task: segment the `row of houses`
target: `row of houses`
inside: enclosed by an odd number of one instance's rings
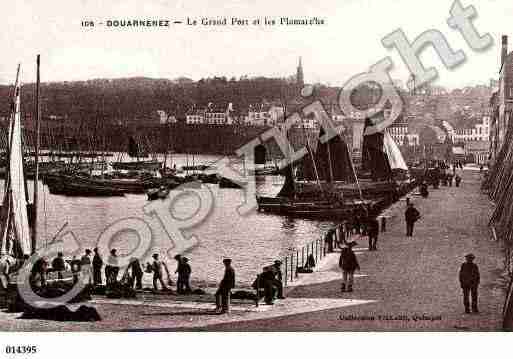
[[[152,118],[160,124],[169,124],[181,121],[188,125],[228,125],[241,124],[249,126],[266,126],[271,127],[283,123],[285,110],[283,106],[277,104],[269,103],[250,105],[246,111],[236,111],[232,103],[229,103],[225,106],[210,103],[205,107],[193,107],[182,113],[168,113],[163,110],[157,110]],[[319,126],[313,118],[302,118],[301,123],[297,125],[309,129],[317,128]],[[289,114],[295,112],[288,107],[287,112]]]

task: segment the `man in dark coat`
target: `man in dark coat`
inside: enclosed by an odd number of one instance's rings
[[[93,281],[94,285],[101,285],[102,283],[102,277],[101,272],[103,265],[103,261],[99,253],[99,252],[98,248],[94,248],[94,254],[92,262],[93,272]]]
[[[282,262],[279,260],[275,260],[272,269],[276,278],[273,280],[273,284],[277,289],[277,293],[278,299],[284,299],[283,292],[283,275],[281,269]]]
[[[225,267],[224,276],[220,283],[217,291],[215,295],[216,299],[216,311],[219,313],[225,313],[229,311],[229,300],[231,289],[235,288],[235,272],[231,265],[231,259],[226,258],[222,260]]]
[[[406,230],[406,236],[411,237],[412,237],[413,233],[414,223],[420,218],[420,214],[418,210],[414,207],[413,203],[409,203],[407,208],[405,212]]]
[[[188,262],[188,258],[182,256],[181,261],[182,263],[180,268],[181,272],[180,274],[179,272],[179,277],[181,277],[182,283],[182,289],[184,293],[191,293],[192,291],[190,287],[190,278],[192,271],[192,269]]]
[[[343,274],[343,279],[341,287],[341,291],[345,292],[347,287],[348,293],[353,291],[354,274],[355,270],[360,269],[358,261],[352,247],[356,245],[355,241],[351,241],[342,248],[340,257],[339,262],[339,266],[342,270]]]
[[[472,298],[472,310],[474,313],[478,313],[478,287],[480,280],[480,275],[478,267],[473,261],[476,257],[472,254],[468,254],[465,256],[466,260],[461,266],[459,274],[459,279],[461,287],[463,291],[463,297],[465,309],[465,313],[470,313],[469,294]]]
[[[264,289],[264,300],[267,305],[274,305],[274,296],[276,288],[273,283],[276,281],[276,274],[271,266],[267,266],[263,268],[262,272],[257,280],[257,284],[259,287]]]
[[[377,250],[377,243],[379,232],[379,223],[377,219],[372,217],[371,216],[368,220],[367,225],[367,232],[369,240],[369,251]]]

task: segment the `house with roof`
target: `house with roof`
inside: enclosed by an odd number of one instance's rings
[[[508,53],[508,36],[503,35],[502,40],[499,75],[499,82],[498,91],[493,94],[490,100],[491,114],[490,124],[491,156],[494,160],[504,143],[508,124],[513,112],[513,52]]]

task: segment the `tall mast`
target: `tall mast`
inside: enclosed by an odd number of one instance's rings
[[[36,97],[35,99],[36,103],[35,107],[36,113],[35,119],[36,123],[36,133],[35,156],[35,166],[34,189],[34,195],[33,204],[34,208],[33,215],[33,228],[31,242],[31,254],[34,254],[36,250],[37,233],[38,217],[38,193],[39,165],[39,158],[40,136],[40,69],[40,56],[38,53],[37,58],[37,68],[36,91]]]
[[[328,140],[326,144],[327,145],[327,149],[329,166],[329,182],[332,183],[334,182],[334,176],[333,172],[331,155],[330,144],[330,140]],[[330,105],[330,109],[331,119],[333,119],[333,110],[332,105]]]

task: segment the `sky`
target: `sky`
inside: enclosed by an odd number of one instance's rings
[[[424,31],[435,29],[443,32],[453,49],[465,51],[467,59],[465,63],[452,70],[446,70],[431,47],[424,49],[421,57],[426,67],[435,66],[439,72],[439,78],[432,84],[453,88],[488,83],[490,78],[498,78],[501,34],[512,35],[510,42],[513,50],[513,27],[509,26],[513,12],[513,2],[502,0],[460,0],[463,6],[475,5],[478,15],[473,21],[480,34],[491,33],[495,44],[483,52],[475,52],[466,43],[460,33],[446,25],[453,0],[317,0],[218,0],[214,1],[174,0],[18,0],[1,2],[0,42],[3,52],[0,61],[0,84],[13,83],[17,63],[22,63],[22,81],[35,82],[35,56],[41,54],[41,80],[45,82],[140,76],[171,79],[184,76],[197,80],[204,77],[221,76],[231,77],[250,76],[287,77],[295,73],[299,55],[302,59],[306,82],[342,86],[354,75],[367,71],[369,67],[389,55],[393,61],[392,78],[406,81],[408,73],[397,51],[387,49],[380,43],[383,37],[400,27],[411,41]],[[262,25],[236,26],[194,26],[186,24],[187,18],[200,20],[204,18],[217,19],[225,17],[230,21],[232,17],[247,19],[280,18],[319,18],[324,20],[325,25],[309,26],[266,26]],[[161,19],[185,22],[165,28],[109,28],[99,22],[126,19]],[[81,27],[81,21],[94,21],[95,27]]]

